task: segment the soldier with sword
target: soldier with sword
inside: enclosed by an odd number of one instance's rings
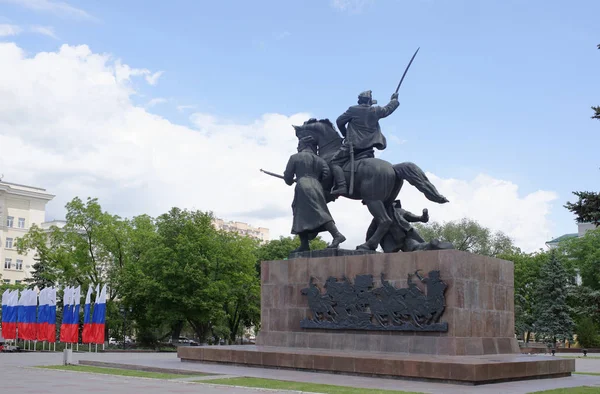
[[[389,103],[385,107],[374,106],[378,102],[372,99],[372,91],[368,90],[359,94],[358,99],[358,105],[350,106],[348,110],[338,117],[336,122],[339,130],[345,138],[344,142],[340,148],[335,154],[330,162],[334,183],[331,195],[353,195],[355,165],[354,160],[355,156],[365,153],[367,157],[373,157],[373,149],[384,150],[387,145],[386,139],[381,131],[379,120],[392,114],[399,106],[398,91],[407,72],[419,49],[417,49],[410,61]],[[348,189],[342,167],[350,159],[350,188]]]

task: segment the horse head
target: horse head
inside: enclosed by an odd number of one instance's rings
[[[294,125],[296,136],[300,139],[307,136],[312,136],[317,142],[320,157],[331,155],[337,150],[341,144],[342,139],[338,132],[336,131],[332,122],[328,119],[317,120],[316,118],[311,118],[303,123],[301,126]]]

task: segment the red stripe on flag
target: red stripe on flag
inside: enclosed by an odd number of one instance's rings
[[[90,336],[90,341],[91,343],[100,344],[104,343],[105,337],[105,324],[98,324],[92,323],[91,325]]]
[[[46,340],[50,343],[55,343],[56,341],[56,328],[55,324],[46,323]]]
[[[44,341],[46,340],[47,332],[47,328],[46,330],[47,323],[37,323],[37,328],[36,326],[37,334],[37,340],[40,341]]]
[[[90,324],[84,324],[82,332],[82,343],[91,343],[93,342],[91,336],[92,325]]]
[[[11,323],[3,322],[2,325],[2,336],[6,339],[16,339],[16,327],[17,327],[16,323]]]
[[[28,340],[35,340],[36,338],[36,329],[37,323],[18,323],[18,331],[19,339]]]

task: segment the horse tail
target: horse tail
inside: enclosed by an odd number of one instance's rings
[[[429,180],[424,172],[415,164],[411,162],[403,162],[393,166],[397,176],[399,179],[408,181],[411,185],[415,187],[426,196],[427,199],[434,202],[442,204],[449,201],[444,196],[440,194],[436,188]]]

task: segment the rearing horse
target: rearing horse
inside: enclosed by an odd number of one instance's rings
[[[355,160],[355,166],[354,187],[352,195],[343,195],[343,197],[355,200],[362,200],[367,207],[377,223],[377,227],[373,235],[356,248],[364,250],[376,250],[382,239],[387,232],[393,230],[392,221],[388,213],[387,209],[396,199],[405,180],[422,192],[430,201],[442,204],[449,201],[438,192],[436,188],[428,179],[424,172],[414,163],[406,162],[393,165],[386,161],[372,157]],[[317,120],[311,118],[301,126],[293,126],[299,139],[310,134],[318,143],[318,155],[329,163],[332,157],[342,144],[342,138],[328,119]],[[331,178],[324,180],[324,185],[327,201],[331,202],[336,198],[329,193],[334,179]],[[350,178],[350,166],[348,162],[344,167],[344,172],[348,185]]]

